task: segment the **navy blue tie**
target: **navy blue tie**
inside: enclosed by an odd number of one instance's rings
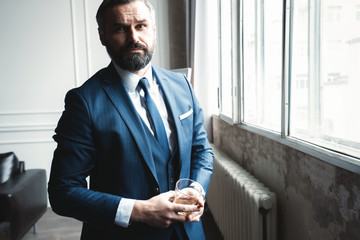
[[[151,117],[151,120],[155,129],[154,130],[154,135],[164,152],[169,157],[170,153],[167,136],[163,122],[159,112],[154,102],[151,97],[147,87],[148,83],[146,78],[142,78],[139,82],[139,87],[143,89],[145,93],[145,101],[147,108],[148,111]]]

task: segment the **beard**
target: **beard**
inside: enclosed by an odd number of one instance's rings
[[[131,43],[126,46],[120,48],[116,51],[117,50],[112,49],[108,46],[106,46],[107,51],[112,60],[120,67],[125,70],[132,72],[138,71],[144,68],[151,61],[153,54],[153,47],[150,49],[144,45],[143,45],[139,43]],[[142,49],[144,53],[130,53],[128,52],[133,49]]]

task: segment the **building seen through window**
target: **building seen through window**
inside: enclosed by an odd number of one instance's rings
[[[220,89],[221,113],[236,114],[231,111],[239,111],[241,115],[240,119],[241,123],[284,134],[287,136],[354,157],[360,158],[360,113],[356,107],[360,99],[360,30],[360,6],[358,0],[333,0],[329,1],[311,0],[291,0],[284,19],[283,1],[279,0],[273,1],[247,0],[241,1],[238,9],[230,5],[231,1],[221,1],[220,44],[221,61],[220,66],[222,70]],[[235,54],[239,56],[240,62],[238,66],[241,72],[238,80],[242,90],[240,98],[242,102],[239,109],[232,108],[232,94],[231,73],[238,69],[231,69],[231,62]],[[231,27],[235,18],[231,14],[239,14],[240,34],[236,36],[240,51],[236,53],[231,49],[234,34]],[[286,91],[289,97],[286,102],[282,102],[282,95]],[[281,118],[285,108],[289,118]],[[284,76],[283,68],[287,68],[289,72]],[[284,28],[284,20],[290,28]],[[288,54],[283,54],[288,46]]]
[[[292,48],[291,63],[291,83],[306,82],[306,84],[291,84],[291,102],[290,135],[306,140],[319,145],[355,156],[360,157],[360,129],[358,125],[360,114],[355,105],[360,99],[359,95],[360,85],[360,71],[359,67],[360,61],[360,32],[354,29],[359,29],[357,1],[309,1],[302,0],[293,2]],[[305,51],[307,54],[293,54]],[[318,9],[318,11],[311,10]]]

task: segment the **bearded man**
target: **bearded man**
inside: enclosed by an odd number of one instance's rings
[[[83,222],[81,239],[154,239],[159,240],[182,239],[205,239],[200,218],[204,209],[204,197],[198,197],[195,205],[174,204],[174,190],[176,181],[181,178],[189,178],[201,184],[204,195],[207,191],[212,173],[213,157],[203,125],[202,111],[191,87],[185,76],[152,66],[151,63],[156,37],[155,13],[150,3],[144,0],[104,0],[97,11],[98,30],[100,39],[112,60],[109,66],[99,71],[80,87],[70,90],[65,97],[65,109],[56,128],[54,138],[57,144],[52,163],[48,190],[50,202],[54,211],[61,215],[75,218]],[[178,214],[187,211],[188,215]],[[89,186],[86,185],[89,176]]]

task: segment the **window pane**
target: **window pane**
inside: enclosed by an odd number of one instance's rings
[[[328,1],[312,0],[294,0],[292,35],[293,42],[291,77],[291,100],[290,131],[291,135],[325,147],[355,156],[360,157],[360,114],[357,106],[360,101],[360,33],[354,29],[360,29],[358,1],[354,0],[343,1],[339,0]]]
[[[281,0],[263,2],[258,0],[245,0],[243,6],[243,56],[244,68],[243,72],[244,76],[244,121],[253,124],[269,129],[280,132],[281,124],[281,83],[282,69],[281,65],[282,59],[282,2]]]
[[[231,0],[221,0],[220,3],[220,32],[221,42],[220,40],[221,48],[220,47],[221,60],[220,64],[221,70],[221,107],[220,109],[221,113],[229,117],[232,117],[232,57],[231,50],[232,52],[231,27],[232,27],[231,20]]]

